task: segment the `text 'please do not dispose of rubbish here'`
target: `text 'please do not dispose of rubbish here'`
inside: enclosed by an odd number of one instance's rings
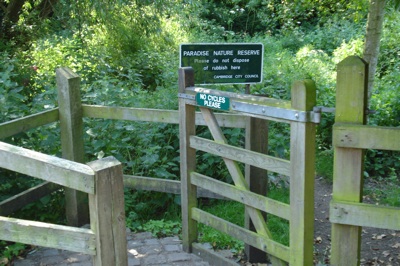
[[[180,49],[180,66],[185,68],[189,66],[193,68],[195,73],[195,84],[241,84],[260,83],[262,79],[263,49],[263,44],[181,44]]]

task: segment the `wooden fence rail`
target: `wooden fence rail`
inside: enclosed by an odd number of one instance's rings
[[[59,120],[58,112],[58,108],[57,108],[31,115],[25,117],[0,124],[0,139],[3,139],[31,129],[51,123]]]
[[[93,255],[94,265],[127,265],[126,232],[124,205],[123,185],[122,166],[115,158],[109,157],[90,163],[86,165],[59,158],[0,142],[0,168],[6,169],[23,174],[75,189],[89,194],[89,199],[91,222],[90,229],[44,223],[0,216],[0,239],[3,240],[72,251]]]

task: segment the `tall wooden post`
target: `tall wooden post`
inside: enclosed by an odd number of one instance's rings
[[[191,148],[189,139],[191,135],[195,135],[195,106],[186,104],[187,99],[179,98],[179,122],[180,140],[181,190],[182,225],[182,236],[183,248],[185,252],[192,252],[192,243],[196,241],[198,233],[197,230],[197,222],[192,219],[191,208],[196,207],[197,205],[197,193],[196,186],[192,185],[190,176],[191,172],[195,171],[196,163],[196,154],[195,149]],[[194,86],[194,71],[191,67],[179,68],[179,93],[185,93],[185,88],[192,86]]]
[[[315,170],[315,139],[316,125],[312,122],[291,122],[291,133],[290,156],[291,169],[290,184],[290,206],[291,210],[290,223],[290,265],[313,265],[314,221],[314,192]],[[316,103],[316,88],[314,82],[310,80],[295,82],[292,87],[292,108],[301,111],[312,111]]]
[[[80,93],[80,77],[67,68],[58,68],[56,71],[56,75],[58,91],[59,114],[61,133],[61,138],[62,154],[63,158],[80,163],[84,163],[84,153],[83,130],[82,111]],[[69,188],[65,188],[67,224],[71,226],[80,226],[89,223],[89,215],[87,194]]]
[[[245,143],[246,149],[265,154],[267,154],[268,148],[268,121],[264,119],[249,117],[246,122],[246,126]],[[250,165],[246,165],[245,170],[245,175],[246,181],[249,185],[250,191],[266,196],[267,194],[268,178],[267,171]],[[249,262],[265,262],[267,258],[267,254],[265,252],[246,244],[245,251]],[[245,221],[245,228],[255,232],[255,228],[246,210]],[[266,214],[262,215],[266,218]]]
[[[91,228],[96,235],[96,254],[93,258],[93,265],[105,266],[110,265],[119,265],[124,266],[128,265],[126,231],[125,209],[124,202],[124,190],[122,166],[119,161],[112,157],[108,157],[87,164],[95,171],[95,194],[89,194]]]
[[[352,56],[347,58],[338,64],[337,71],[336,105],[335,118],[335,123],[349,123],[363,125],[366,121],[365,111],[367,106],[367,93],[368,67],[367,63],[357,56]],[[361,202],[363,187],[363,149],[358,149],[334,147],[334,163],[333,194],[332,201]],[[332,223],[332,240],[331,265],[360,265],[360,259],[361,227],[357,226],[337,224]]]

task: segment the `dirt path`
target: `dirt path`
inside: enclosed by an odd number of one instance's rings
[[[395,266],[400,265],[400,231],[376,229],[377,228],[363,228],[362,233],[361,265],[367,266],[372,265],[391,265]],[[316,179],[315,200],[315,225],[314,229],[315,245],[315,254],[316,262],[321,264],[319,265],[329,264],[330,248],[331,225],[329,221],[329,203],[331,199],[332,188],[332,184],[322,179],[318,178]],[[364,199],[370,203],[374,204],[373,200],[369,199]]]

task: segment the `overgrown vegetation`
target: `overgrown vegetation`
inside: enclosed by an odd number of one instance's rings
[[[265,48],[263,82],[252,86],[252,92],[280,99],[290,99],[290,88],[293,81],[310,78],[317,83],[317,105],[335,107],[336,64],[349,55],[362,55],[365,27],[368,9],[365,1],[324,1],[316,7],[313,1],[252,1],[231,0],[223,1],[205,0],[137,1],[119,0],[113,5],[97,1],[80,1],[74,2],[59,0],[47,16],[36,16],[40,10],[38,1],[27,1],[14,25],[2,34],[0,41],[0,123],[58,106],[55,79],[55,68],[63,66],[69,67],[81,76],[82,103],[91,104],[167,109],[177,109],[177,71],[179,58],[178,49],[180,42],[262,42]],[[114,156],[124,164],[124,173],[170,179],[179,179],[179,150],[178,129],[176,125],[86,119],[85,124],[85,153],[88,161],[105,156]],[[400,127],[400,49],[398,43],[400,32],[400,15],[392,6],[388,4],[375,86],[370,108],[376,111],[369,119],[369,125]],[[149,230],[160,236],[179,233],[179,196],[156,193],[149,193],[125,189],[127,224],[134,230]],[[386,203],[399,206],[399,188],[400,152],[369,150],[366,154],[366,178],[393,184],[388,192],[382,193]],[[61,154],[58,124],[54,124],[14,136],[3,141],[57,156]],[[58,192],[30,205],[12,216],[50,222],[64,223],[64,206],[62,192]],[[317,130],[317,170],[319,174],[332,179],[332,151],[331,127],[334,122],[334,114],[323,114],[323,119]],[[269,153],[282,158],[289,158],[289,127],[270,122]],[[0,171],[0,200],[4,199],[38,183],[37,180]],[[229,182],[230,178],[222,162],[214,156],[198,153],[199,171]],[[243,248],[240,244],[204,229],[202,239],[218,247]],[[0,245],[0,255],[8,261],[23,250],[19,244],[12,244],[2,241]],[[236,129],[226,129],[224,133],[232,143],[243,145],[243,131]],[[276,228],[285,224],[278,221],[273,230],[282,243],[288,243],[287,228]],[[243,93],[244,88],[235,85],[225,89]],[[217,205],[208,207],[211,212],[222,213]],[[207,135],[209,131],[199,128],[200,135]],[[243,217],[236,217],[236,223],[242,222]],[[2,28],[6,27],[10,21],[3,21]],[[5,12],[0,11],[2,20]]]

